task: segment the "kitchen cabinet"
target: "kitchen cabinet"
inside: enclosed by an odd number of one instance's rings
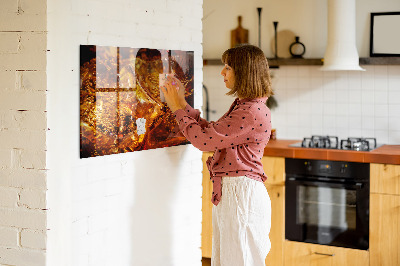
[[[212,207],[213,205],[211,201],[212,191],[212,183],[210,180],[210,175],[206,163],[208,157],[214,154],[211,152],[204,152],[202,156],[203,166],[203,179],[202,184],[203,188],[202,197],[202,233],[201,237],[202,257],[207,258],[211,258],[212,252]]]
[[[370,254],[371,266],[378,266],[400,265],[400,215],[400,165],[378,164],[370,164],[371,174],[370,173],[371,184],[370,207]]]
[[[266,265],[283,265],[283,261],[284,225],[284,184],[285,176],[284,174],[285,162],[283,157],[263,157],[262,161],[265,172],[268,178],[265,184],[271,200],[272,210],[272,216],[270,238],[272,246],[270,251],[266,259]],[[212,205],[211,201],[212,189],[212,184],[209,179],[210,179],[209,173],[206,165],[206,161],[209,156],[213,156],[211,152],[203,152],[203,179],[202,210],[203,215],[202,220],[202,257],[210,258],[212,253]]]
[[[284,246],[285,257],[284,264],[286,266],[335,266],[339,265],[364,266],[369,265],[369,255],[368,251],[345,248],[330,246],[320,245],[290,241],[285,241]]]
[[[265,183],[271,202],[271,228],[269,236],[271,243],[271,249],[266,258],[266,266],[283,265],[283,259],[285,224],[284,220],[285,216],[285,186],[284,188],[285,180],[285,159],[282,157],[270,157],[264,156],[262,159],[263,168],[268,178]]]
[[[370,163],[370,189],[371,193],[387,194],[394,195],[400,195],[400,165],[384,164],[378,164]]]

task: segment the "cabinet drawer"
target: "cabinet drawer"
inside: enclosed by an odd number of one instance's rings
[[[352,266],[362,266],[369,265],[369,255],[368,251],[336,247],[320,245],[289,241],[285,240],[285,247],[284,255],[285,259],[285,266],[317,266],[321,265],[328,266],[345,266],[347,265]]]

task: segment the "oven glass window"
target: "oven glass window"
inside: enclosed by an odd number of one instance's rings
[[[297,201],[298,207],[297,224],[305,224],[313,226],[327,227],[341,229],[343,230],[356,228],[356,191],[342,188],[317,187],[309,186],[298,186]]]

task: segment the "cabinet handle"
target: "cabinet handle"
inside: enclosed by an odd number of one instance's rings
[[[318,255],[331,256],[332,256],[332,257],[336,255],[334,254],[330,254],[324,253],[314,252],[314,254]]]

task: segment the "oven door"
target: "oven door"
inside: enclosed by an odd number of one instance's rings
[[[369,187],[368,183],[357,183],[322,181],[317,179],[310,181],[309,179],[287,176],[286,181],[286,205],[285,212],[286,218],[285,229],[286,239],[296,241],[352,248],[367,250],[369,246]]]

